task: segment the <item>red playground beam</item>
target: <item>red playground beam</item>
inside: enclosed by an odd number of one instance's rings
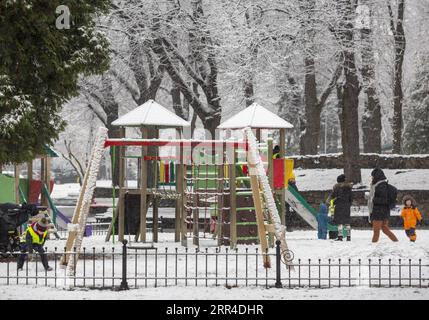
[[[221,148],[225,146],[230,148],[247,150],[248,146],[247,142],[230,141],[218,140],[179,140],[145,139],[106,139],[103,147],[120,146],[156,146],[160,147],[165,146],[181,147],[179,146],[188,147],[210,147]]]

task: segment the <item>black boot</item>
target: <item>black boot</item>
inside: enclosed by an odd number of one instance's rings
[[[338,236],[338,238],[334,241],[343,241],[343,236]]]
[[[346,242],[347,241],[351,241],[351,236],[347,236]]]

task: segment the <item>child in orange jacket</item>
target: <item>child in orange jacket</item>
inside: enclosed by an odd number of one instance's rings
[[[416,231],[415,233],[417,223],[422,223],[422,218],[421,214],[416,206],[416,202],[410,195],[406,195],[403,199],[404,206],[402,210],[400,215],[404,222],[404,227],[406,234],[409,238],[411,242],[415,242],[416,238]]]

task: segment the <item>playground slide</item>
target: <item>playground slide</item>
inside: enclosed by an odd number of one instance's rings
[[[316,219],[317,211],[303,198],[299,192],[292,188],[286,188],[285,193],[286,203],[288,203],[294,211],[304,219],[313,229],[317,230],[318,223]],[[328,231],[337,231],[338,229],[336,225],[328,224]]]
[[[318,224],[316,218],[317,213],[312,206],[310,206],[306,200],[299,194],[299,192],[292,188],[286,188],[285,191],[285,200],[293,210],[305,220],[312,228],[317,230],[317,226]]]
[[[72,222],[71,221],[69,218],[68,218],[56,208],[55,207],[54,211],[56,211],[56,224],[63,229],[67,230],[67,224]]]
[[[72,222],[71,221],[71,220],[58,210],[53,201],[46,187],[46,185],[43,185],[43,192],[44,194],[47,198],[50,206],[53,212],[53,215],[54,223],[58,226],[64,229],[67,229],[67,224]]]

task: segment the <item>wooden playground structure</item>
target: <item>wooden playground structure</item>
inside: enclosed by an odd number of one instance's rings
[[[92,197],[95,186],[94,176],[98,170],[97,164],[101,155],[101,145],[112,148],[112,156],[118,147],[119,183],[118,203],[114,205],[113,218],[105,241],[118,234],[118,240],[123,242],[126,234],[131,234],[125,220],[130,218],[127,208],[131,202],[138,203],[138,220],[133,222],[135,241],[148,242],[147,215],[151,206],[153,215],[152,242],[158,242],[158,218],[159,200],[172,198],[175,202],[175,221],[174,240],[187,247],[188,239],[192,239],[192,244],[200,246],[202,239],[216,240],[218,246],[228,245],[234,248],[239,244],[260,243],[263,254],[274,245],[274,239],[281,240],[283,253],[288,251],[285,238],[285,187],[294,164],[285,159],[285,138],[286,126],[261,128],[248,126],[232,128],[244,132],[245,138],[241,140],[228,139],[222,140],[190,140],[182,139],[183,128],[190,124],[151,100],[112,123],[120,127],[121,137],[107,140],[106,133],[100,131],[84,182],[72,222],[75,227],[70,230],[66,248],[69,252],[73,246],[79,249],[88,212],[88,202]],[[259,144],[262,129],[280,129],[280,150],[278,159],[273,159],[273,139],[268,139],[266,144]],[[138,186],[131,187],[126,184],[127,170],[126,161],[131,158],[138,160]],[[176,130],[176,139],[159,139],[159,129],[172,128]],[[126,138],[126,127],[139,127],[142,138]],[[160,148],[174,148],[173,156],[160,156]],[[154,106],[163,116],[152,119],[150,111]],[[131,155],[126,152],[129,147],[140,148],[139,155]],[[72,271],[71,260],[65,254],[62,261]],[[270,267],[269,255],[264,255],[264,267]],[[156,136],[148,138],[149,128]],[[154,179],[149,188],[149,179]],[[256,136],[251,129],[256,129]],[[112,195],[115,199],[115,188]],[[156,152],[150,154],[149,149]],[[226,127],[220,129],[233,129]]]
[[[247,160],[248,144],[245,140],[240,141],[228,140],[182,140],[183,129],[188,123],[174,119],[162,125],[154,121],[136,122],[137,114],[131,117],[127,114],[113,123],[120,126],[121,137],[116,139],[107,139],[104,147],[119,148],[119,180],[118,201],[113,220],[106,238],[108,242],[112,234],[118,234],[119,241],[123,241],[126,233],[130,234],[125,220],[128,216],[127,210],[129,201],[139,202],[139,218],[133,221],[138,224],[138,229],[134,231],[135,241],[147,242],[147,217],[150,206],[153,214],[152,241],[158,242],[158,219],[159,203],[161,199],[175,199],[175,241],[187,246],[187,239],[191,238],[194,245],[200,245],[200,240],[217,238],[217,245],[230,245],[233,249],[238,244],[258,243],[260,239],[256,210],[249,172],[250,167]],[[271,189],[276,191],[278,198],[278,208],[280,212],[285,212],[284,187],[293,168],[293,162],[284,159],[286,126],[268,129],[273,130],[278,129],[280,137],[279,159],[273,159],[273,140],[268,138],[267,143],[258,145],[258,152],[262,151]],[[137,186],[129,187],[126,182],[127,170],[126,161],[130,159],[137,159],[139,169]],[[160,129],[175,128],[178,139],[159,140]],[[142,139],[132,139],[125,136],[126,128],[138,125],[142,135]],[[141,151],[131,156],[127,151],[129,147],[140,147]],[[160,148],[170,148],[170,156],[161,156]],[[257,140],[260,140],[263,128],[255,128]],[[147,139],[149,128],[155,133],[153,139]],[[285,217],[282,213],[280,217],[283,226]],[[152,187],[148,187],[149,179],[153,180]],[[273,224],[268,218],[265,225]],[[148,174],[149,167],[153,171],[152,175]],[[110,154],[117,154],[114,149]],[[132,122],[123,120],[131,118]],[[274,245],[271,237],[270,245]],[[148,104],[156,103],[149,100]],[[157,110],[163,107],[158,105]]]

